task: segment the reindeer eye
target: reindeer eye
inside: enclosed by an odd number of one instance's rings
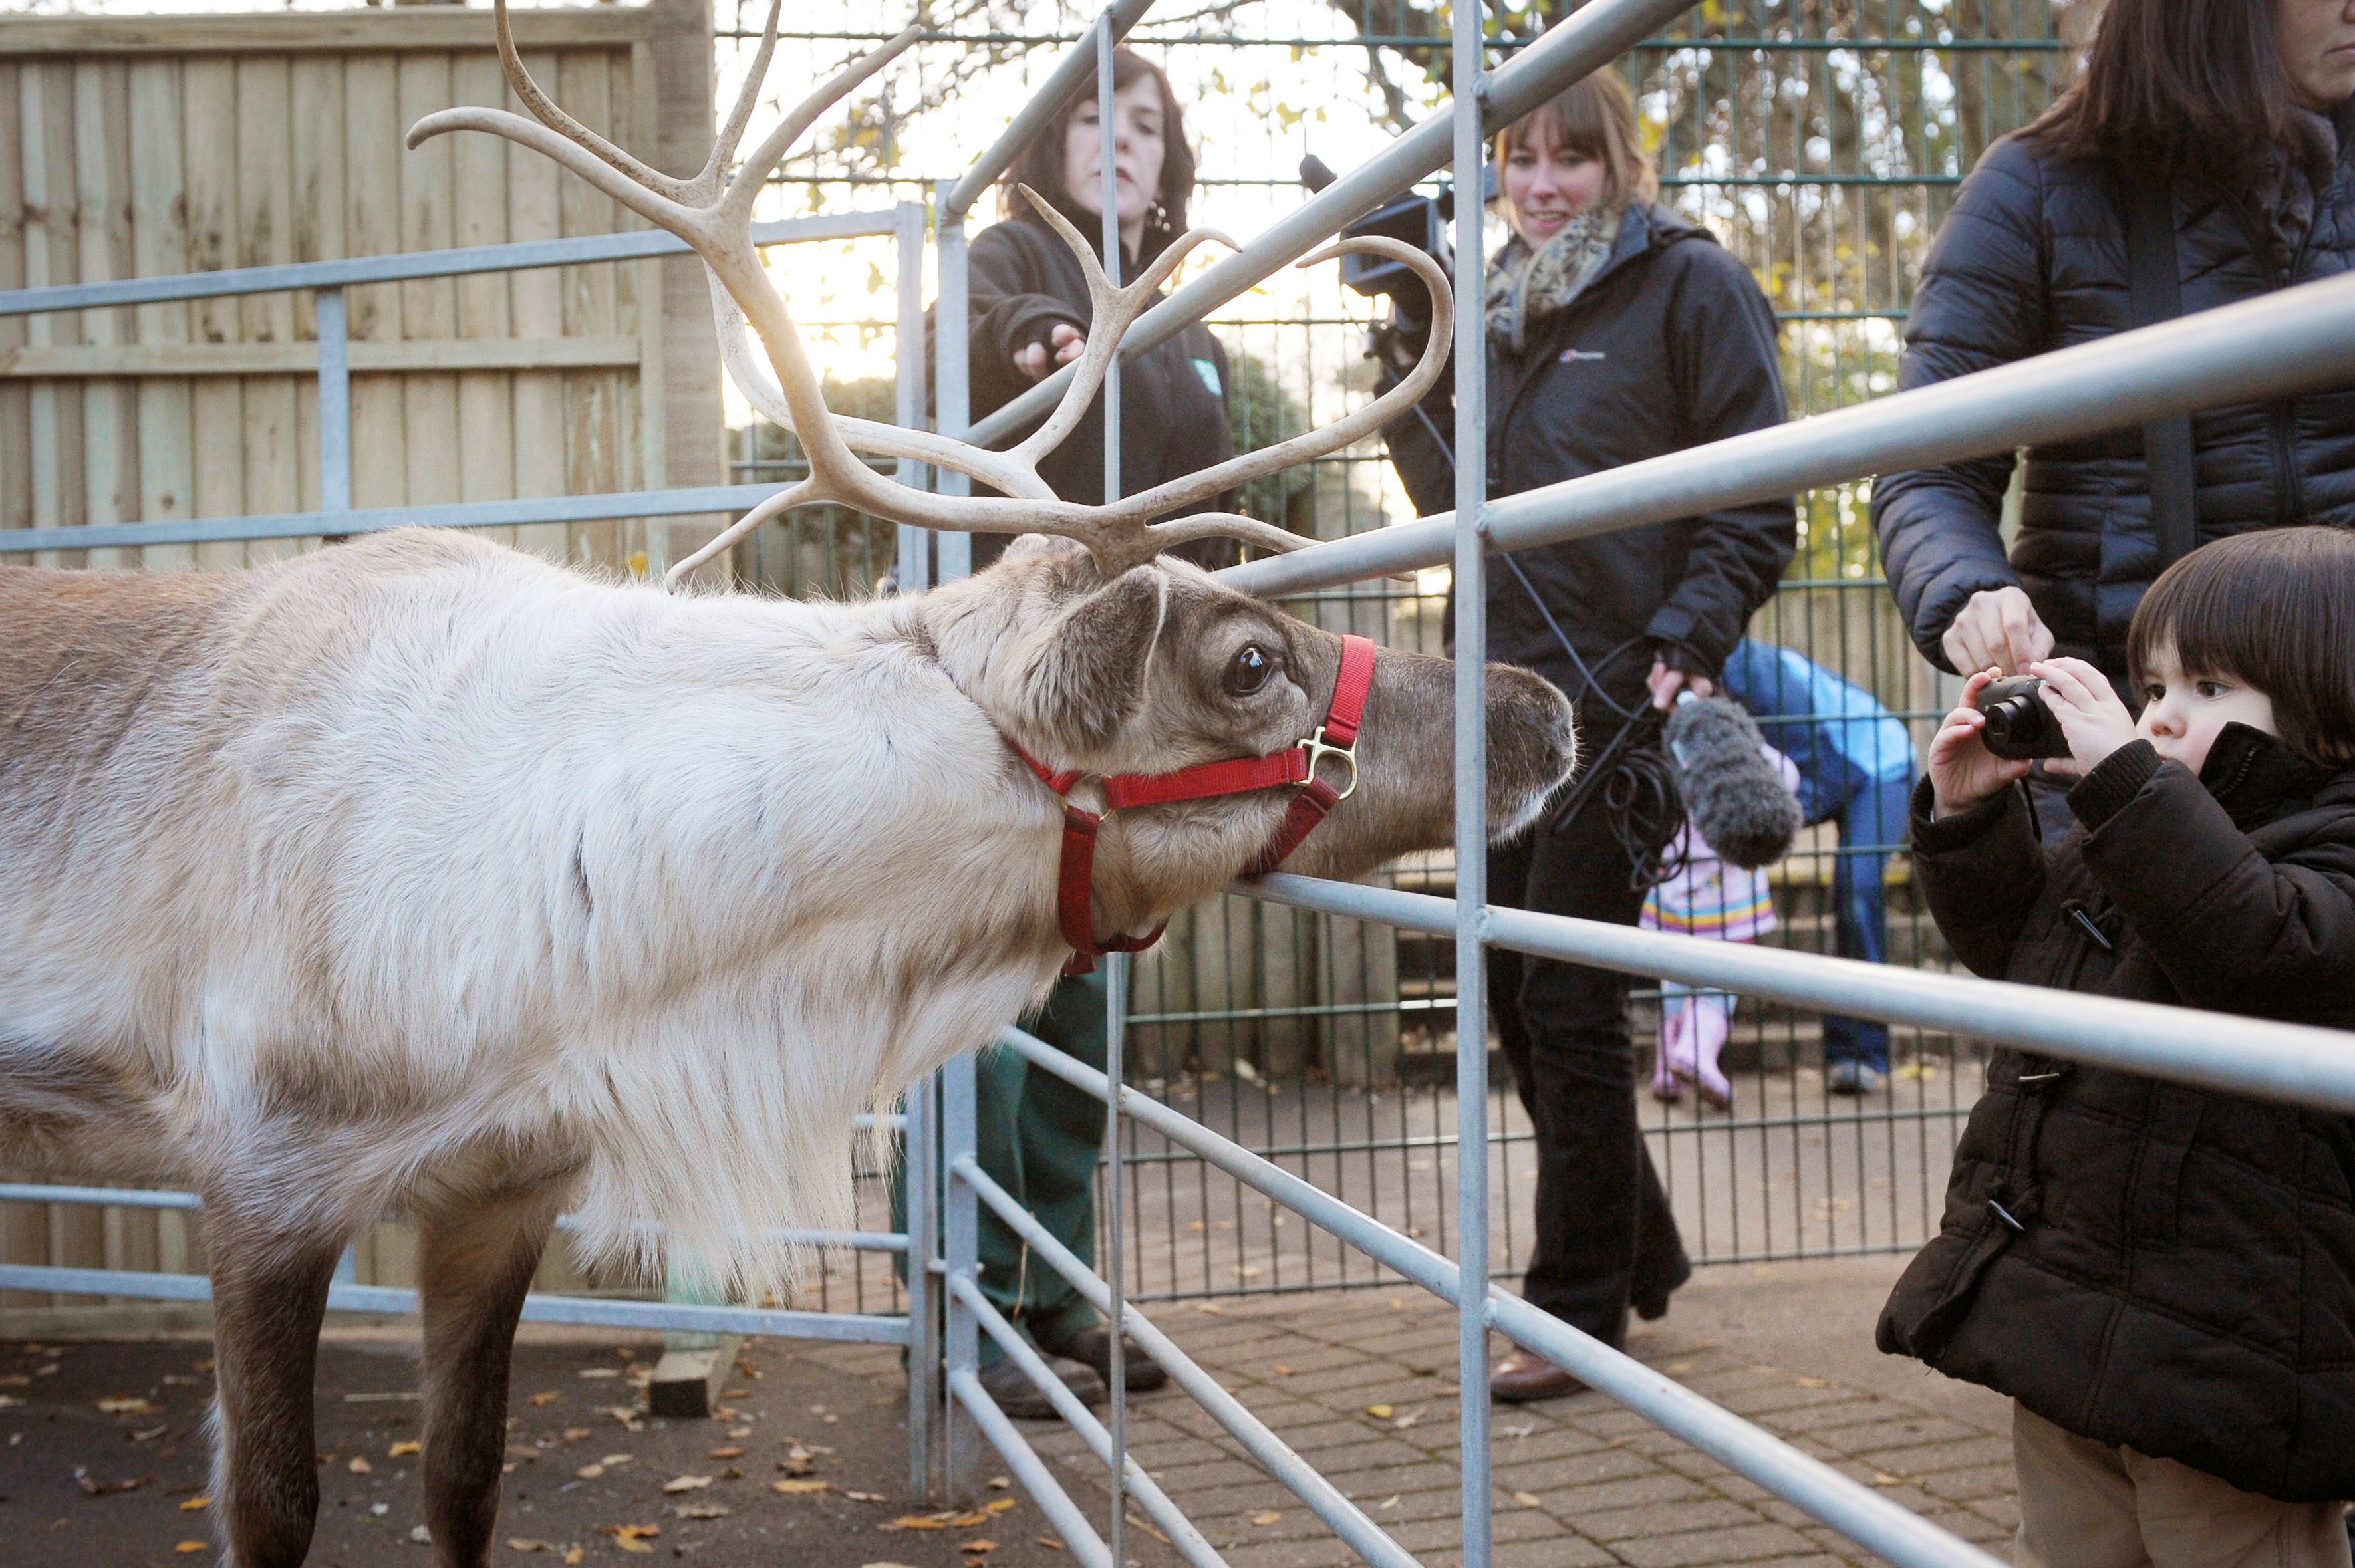
[[[1236,653],[1224,677],[1224,687],[1231,695],[1241,697],[1253,694],[1263,687],[1275,667],[1274,659],[1258,644],[1246,644]]]

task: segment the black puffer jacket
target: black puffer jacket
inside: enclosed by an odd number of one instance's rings
[[[1873,485],[1872,508],[1891,582],[1918,647],[1936,667],[1947,666],[1940,638],[1974,592],[2023,586],[2059,646],[2120,677],[2126,627],[2158,564],[2138,427],[2030,451],[2017,539],[2008,561],[1996,527],[2014,464],[2011,455],[1884,475]],[[2106,167],[2062,161],[2017,136],[1995,143],[1965,183],[1933,246],[1910,310],[1899,383],[1909,389],[2125,331],[2131,324],[2124,228]],[[2223,193],[2198,182],[2180,182],[2175,195],[2181,309],[2188,315],[2355,267],[2355,109],[2342,104],[2334,122],[2306,114],[2307,156],[2280,155],[2264,189]],[[2202,539],[2295,524],[2355,525],[2355,388],[2264,405],[2237,405],[2193,419],[2199,534]]]
[[[1956,1153],[1941,1232],[1909,1266],[1882,1313],[1879,1345],[2009,1395],[2072,1433],[2190,1465],[2240,1488],[2292,1502],[2355,1497],[2355,1120],[1998,1050]],[[2018,982],[2341,1028],[2355,1025],[2355,768],[2329,774],[2250,728],[2227,726],[2198,779],[2137,741],[2113,754],[2070,795],[2081,829],[2047,856],[2016,788],[1974,811],[1930,823],[1927,779],[1914,798],[1915,871],[1941,930],[1974,972]]]
[[[1033,343],[1046,343],[1055,324],[1067,323],[1087,332],[1092,319],[1091,299],[1080,263],[1062,239],[1039,222],[1017,219],[999,223],[975,236],[969,251],[970,388],[973,416],[978,421],[1033,385],[1011,363],[1017,351]],[[1226,395],[1231,374],[1224,348],[1199,322],[1121,368],[1121,494],[1132,496],[1222,462],[1235,455]],[[1039,475],[1059,497],[1089,505],[1104,500],[1103,400],[1100,394],[1076,429],[1039,464]],[[1232,541],[1211,539],[1180,548],[1173,552],[1214,568],[1240,559]],[[975,537],[973,563],[976,570],[1003,552],[1003,536]],[[1167,516],[1232,509],[1230,496],[1215,496]],[[1073,219],[1092,240],[1096,218],[1082,214]],[[1125,263],[1124,277],[1140,263]]]
[[[1773,313],[1749,270],[1702,230],[1657,206],[1632,209],[1602,271],[1565,309],[1533,325],[1524,355],[1489,347],[1489,494],[1505,496],[1782,422],[1785,416]],[[1488,656],[1540,671],[1580,701],[1582,725],[1607,731],[1618,723],[1604,705],[1586,699],[1585,684],[1546,621],[1549,613],[1614,702],[1638,708],[1654,648],[1674,648],[1681,667],[1714,677],[1753,613],[1771,596],[1796,543],[1794,503],[1781,499],[1531,549],[1490,563]],[[1431,430],[1454,437],[1452,384],[1444,381],[1423,404],[1432,426],[1410,419],[1387,431],[1394,466],[1420,513],[1453,507],[1453,468]],[[1542,611],[1512,568],[1527,574]]]

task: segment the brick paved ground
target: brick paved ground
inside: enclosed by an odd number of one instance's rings
[[[1902,1260],[1859,1259],[1704,1271],[1661,1323],[1641,1327],[1629,1348],[1652,1366],[2000,1556],[2015,1520],[2008,1404],[1870,1349],[1871,1321]],[[1421,1293],[1359,1291],[1219,1306],[1163,1306],[1155,1320],[1431,1568],[1459,1561],[1454,1314]],[[1648,1568],[1727,1563],[1823,1564],[1875,1561],[1795,1509],[1597,1394],[1497,1411],[1495,1449],[1497,1568],[1622,1563]],[[1262,1473],[1208,1416],[1174,1390],[1137,1401],[1129,1418],[1133,1451],[1236,1568],[1316,1568],[1357,1561],[1297,1499]],[[1030,1435],[1060,1471],[1092,1483],[1100,1469],[1066,1431],[1040,1423]],[[897,1377],[869,1352],[863,1353],[877,1377]]]

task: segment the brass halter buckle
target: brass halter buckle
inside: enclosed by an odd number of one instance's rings
[[[1306,781],[1314,782],[1318,764],[1325,756],[1337,757],[1348,764],[1347,784],[1336,793],[1336,802],[1348,799],[1358,786],[1359,776],[1354,738],[1348,746],[1335,746],[1326,742],[1326,727],[1320,725],[1314,736],[1297,742],[1298,747],[1308,752]]]

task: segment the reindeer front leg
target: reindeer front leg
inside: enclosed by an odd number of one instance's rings
[[[317,1342],[333,1272],[346,1239],[341,1234],[292,1233],[208,1196],[207,1241],[217,1261],[211,1272],[217,1382],[215,1494],[231,1568],[298,1568],[309,1551],[319,1499],[313,1407]]]
[[[560,1184],[519,1194],[506,1194],[421,1218],[421,1307],[423,1317],[425,1421],[422,1462],[425,1511],[437,1568],[479,1568],[486,1563],[499,1501],[513,1342],[521,1307],[561,1201]]]

